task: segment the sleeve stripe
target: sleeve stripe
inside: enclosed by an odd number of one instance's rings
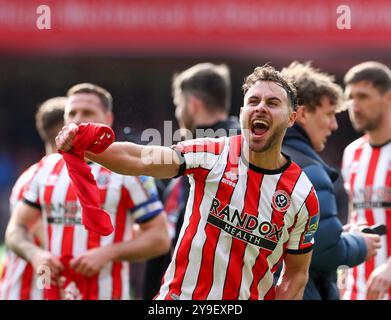
[[[34,208],[41,210],[41,205],[37,203],[30,201],[25,198],[24,197],[23,202],[26,204]]]
[[[177,154],[179,158],[180,162],[180,166],[178,172],[178,174],[172,178],[176,178],[184,175],[185,173],[186,167],[186,163],[184,155],[181,151],[174,146],[172,148]]]
[[[136,220],[137,223],[144,223],[150,220],[154,217],[163,212],[163,209],[157,209],[157,210],[147,213],[149,214],[144,215]]]
[[[131,212],[134,212],[141,208],[157,201],[158,201],[160,200],[156,197],[152,197],[147,200],[148,201],[142,202],[142,203],[135,206],[131,209]]]
[[[133,218],[136,220],[145,215],[149,214],[150,212],[154,212],[154,211],[163,209],[163,204],[159,201],[155,201],[154,203],[150,204],[145,207],[141,208],[138,210],[132,213],[133,214]]]
[[[290,249],[286,249],[286,253],[291,254],[302,254],[310,252],[313,248],[312,244],[311,246],[296,250]]]

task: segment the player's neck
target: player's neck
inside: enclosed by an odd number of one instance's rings
[[[243,150],[244,156],[249,163],[257,167],[264,169],[270,170],[274,170],[282,168],[286,164],[287,160],[281,153],[281,147],[278,143],[274,146],[263,152],[256,152],[249,150],[248,144],[244,140]]]
[[[57,148],[55,143],[45,143],[45,151],[46,155],[53,154],[51,153],[55,153],[57,152]]]
[[[384,121],[374,130],[367,132],[369,139],[369,143],[372,145],[382,145],[387,142],[391,140],[391,115],[389,116],[384,118]]]

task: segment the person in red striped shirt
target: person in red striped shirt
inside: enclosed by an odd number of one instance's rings
[[[344,79],[346,87],[345,91],[349,101],[349,116],[355,129],[365,134],[347,146],[344,151],[342,169],[345,185],[350,196],[352,210],[349,222],[363,226],[386,225],[388,231],[386,235],[381,237],[381,246],[377,255],[364,263],[349,270],[346,280],[346,287],[343,299],[358,300],[391,299],[391,71],[386,65],[372,61],[359,64],[351,68],[346,74]]]
[[[282,73],[294,82],[298,93],[298,104],[296,124],[287,130],[283,144],[283,152],[287,153],[303,170],[313,184],[319,198],[320,214],[319,225],[315,238],[315,242],[312,259],[309,271],[309,279],[304,294],[304,300],[331,300],[340,299],[336,278],[336,272],[339,266],[350,267],[356,266],[376,255],[377,250],[380,246],[380,236],[361,232],[353,233],[343,231],[343,227],[338,217],[338,210],[335,195],[337,191],[333,185],[338,177],[337,171],[324,162],[318,153],[324,150],[328,138],[338,127],[336,116],[337,112],[343,111],[344,104],[342,88],[336,84],[333,76],[322,71],[315,67],[309,62],[301,63],[294,61],[289,66],[282,69]]]
[[[47,277],[44,299],[83,299],[87,300],[106,299],[130,299],[129,276],[129,261],[141,260],[160,255],[169,250],[170,242],[168,234],[166,217],[162,204],[158,198],[155,184],[153,178],[140,176],[123,176],[112,172],[96,163],[88,162],[99,189],[102,208],[109,213],[115,231],[108,236],[104,237],[92,231],[87,231],[81,223],[81,208],[74,188],[71,183],[63,157],[58,153],[46,157],[40,161],[38,169],[23,193],[24,201],[15,207],[13,214],[14,218],[6,230],[6,244],[19,255],[31,263],[36,271],[42,273],[41,278]],[[65,109],[65,124],[91,122],[102,123],[110,126],[113,121],[111,93],[95,84],[83,83],[69,88],[67,103]],[[45,248],[39,248],[29,239],[26,229],[42,216],[45,226]],[[137,237],[131,238],[132,226],[137,223],[140,227]]]
[[[167,178],[187,174],[191,187],[182,228],[174,251],[173,258],[164,276],[162,287],[155,299],[302,299],[304,288],[308,278],[308,270],[313,242],[313,236],[317,228],[318,214],[318,201],[313,186],[300,168],[281,152],[281,145],[286,129],[294,124],[296,116],[296,94],[293,85],[271,66],[258,67],[247,77],[243,86],[245,95],[240,114],[242,135],[215,139],[205,138],[181,142],[171,148],[159,146],[143,146],[130,143],[114,143],[105,151],[97,155],[86,152],[87,157],[113,170],[127,174],[143,174]],[[69,151],[78,129],[77,125],[65,126],[56,138],[58,148],[64,152]],[[276,289],[273,284],[273,274],[281,260],[284,260],[284,269]]]
[[[43,297],[43,291],[37,285],[37,279],[31,264],[18,256],[12,250],[7,250],[6,257],[6,268],[0,278],[0,300],[41,300]],[[35,116],[37,130],[44,144],[46,155],[56,152],[55,137],[64,125],[64,110],[67,98],[65,97],[56,97],[47,100],[40,105]],[[38,163],[35,163],[23,172],[17,180],[12,189],[10,197],[10,213],[15,206],[17,202],[23,199],[23,192],[26,186],[35,173],[38,167]],[[43,226],[40,219],[33,228],[31,232],[37,245],[43,246]]]

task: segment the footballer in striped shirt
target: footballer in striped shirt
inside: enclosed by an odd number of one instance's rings
[[[364,263],[349,270],[346,279],[346,286],[343,298],[348,300],[379,299],[391,300],[391,70],[386,66],[377,62],[365,62],[351,68],[345,76],[346,94],[349,100],[349,113],[352,124],[357,131],[364,132],[364,135],[346,147],[343,155],[342,172],[346,188],[350,196],[351,206],[353,210],[350,215],[350,223],[364,226],[385,225],[388,231],[385,236],[381,236],[381,246],[377,255]]]
[[[37,276],[33,269],[32,265],[17,255],[11,250],[7,250],[5,268],[0,280],[0,300],[42,300],[43,296],[43,286],[39,285]],[[56,152],[55,136],[60,130],[64,123],[64,110],[67,98],[65,97],[54,97],[43,102],[37,110],[35,117],[37,130],[45,146],[46,155]],[[12,190],[10,198],[10,213],[17,203],[23,199],[23,193],[26,186],[39,168],[38,163],[31,166],[23,172],[17,180]],[[37,246],[43,246],[43,227],[42,222],[40,219],[30,231]]]
[[[168,251],[170,246],[166,217],[162,204],[158,197],[153,177],[137,176],[124,176],[113,172],[96,163],[88,161],[99,191],[102,208],[109,213],[115,231],[108,236],[104,237],[92,231],[87,231],[81,221],[82,214],[81,207],[62,156],[57,153],[43,158],[39,163],[39,167],[24,191],[24,201],[14,208],[15,223],[9,226],[6,239],[8,246],[31,263],[36,271],[42,270],[42,266],[46,267],[50,276],[44,295],[44,299],[78,299],[91,300],[130,299],[129,261],[137,261],[160,255]],[[68,92],[68,98],[65,110],[65,124],[89,122],[103,123],[110,126],[113,120],[111,95],[104,89],[93,84],[85,83],[73,86]],[[32,243],[27,236],[25,230],[38,218],[42,218],[44,225],[45,245],[42,249]],[[135,224],[140,227],[136,237],[132,238],[132,231]]]
[[[318,220],[318,200],[313,187],[303,171],[285,155],[281,153],[281,145],[286,129],[294,124],[296,116],[296,96],[294,86],[271,66],[258,67],[247,77],[243,86],[245,96],[240,115],[242,134],[228,138],[191,140],[179,143],[171,148],[156,146],[145,146],[129,143],[114,143],[101,154],[86,153],[87,157],[113,170],[132,175],[142,174],[165,178],[183,175],[188,175],[191,187],[183,224],[172,260],[164,276],[162,285],[155,299],[302,299],[304,288],[308,278],[308,271]],[[64,128],[56,138],[58,148],[66,152],[70,149],[78,126],[71,125]],[[273,284],[273,275],[280,261],[284,261],[284,269],[276,288]]]

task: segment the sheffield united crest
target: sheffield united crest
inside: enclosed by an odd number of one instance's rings
[[[272,205],[274,209],[280,212],[286,212],[289,207],[291,203],[290,197],[289,196],[286,192],[282,190],[279,190],[275,192],[272,198]]]

